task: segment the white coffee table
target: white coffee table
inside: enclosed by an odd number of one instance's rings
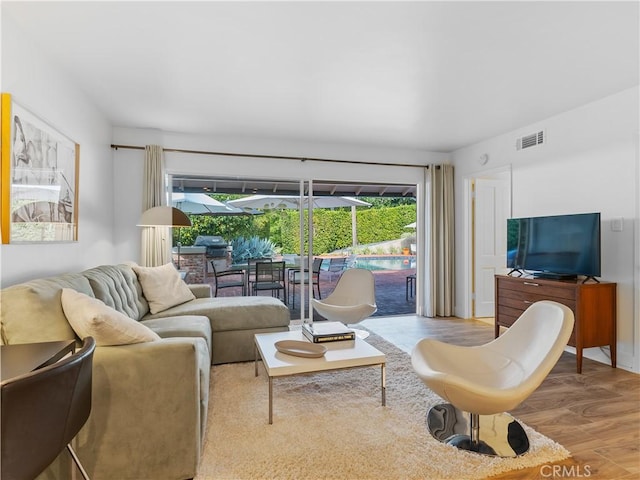
[[[267,372],[269,383],[269,424],[272,424],[273,410],[273,378],[277,377],[358,367],[381,366],[381,390],[382,406],[386,405],[386,385],[385,370],[386,355],[356,336],[354,341],[343,341],[322,343],[329,349],[322,358],[311,358],[299,357],[278,352],[274,343],[281,340],[298,340],[307,341],[300,330],[293,331],[273,333],[255,334],[255,375],[258,376],[258,361],[260,356]]]

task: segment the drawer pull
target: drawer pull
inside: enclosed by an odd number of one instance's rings
[[[523,282],[525,285],[539,287],[537,286],[541,286],[539,284],[530,282]]]

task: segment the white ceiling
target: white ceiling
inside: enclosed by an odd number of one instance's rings
[[[639,33],[638,2],[475,2],[147,2],[2,2],[2,14],[10,17],[83,88],[115,126],[159,129],[174,132],[255,137],[448,151],[519,128],[633,86],[639,83]]]

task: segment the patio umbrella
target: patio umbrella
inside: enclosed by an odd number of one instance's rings
[[[270,209],[299,209],[300,203],[300,197],[295,195],[254,195],[231,201],[227,204],[244,209],[246,208],[261,209],[267,210]],[[351,207],[352,211],[352,243],[354,247],[357,243],[357,240],[355,207],[362,206],[371,206],[370,203],[352,197],[340,196],[314,196],[312,204],[314,208],[328,208]],[[309,201],[307,197],[303,197],[303,208],[308,208]]]
[[[172,193],[172,205],[187,214],[200,215],[244,215],[253,213],[240,208],[230,206],[222,202],[216,200],[205,194],[197,193]]]
[[[227,202],[232,206],[244,209],[298,209],[300,205],[300,197],[295,195],[253,195],[251,196]],[[333,208],[355,206],[370,206],[370,203],[350,197],[322,196],[315,196],[313,199],[313,208]],[[303,204],[303,208],[308,208],[308,197],[304,197]]]

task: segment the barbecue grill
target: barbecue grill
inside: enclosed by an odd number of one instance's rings
[[[206,247],[206,258],[219,258],[227,256],[227,250],[228,244],[221,236],[216,236],[198,235],[194,243],[194,246]]]

